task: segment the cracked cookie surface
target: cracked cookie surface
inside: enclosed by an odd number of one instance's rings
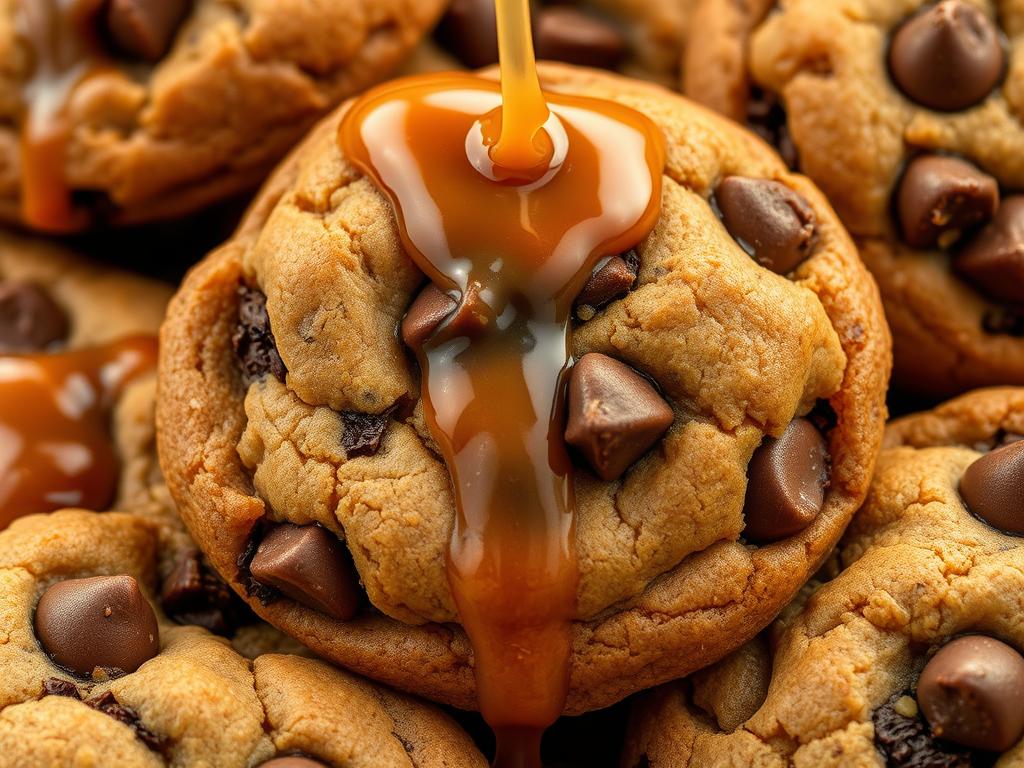
[[[606,483],[579,469],[577,541],[581,572],[569,710],[589,710],[713,660],[769,622],[828,552],[866,490],[884,416],[882,397],[888,372],[888,339],[874,287],[824,199],[805,179],[788,173],[774,154],[747,133],[663,90],[587,70],[545,65],[541,74],[548,87],[622,101],[650,115],[664,131],[670,146],[661,222],[639,249],[639,276],[633,291],[595,311],[574,330],[574,354],[601,352],[649,374],[672,404],[675,420],[663,442],[615,482]],[[443,566],[454,514],[449,477],[426,428],[418,398],[419,377],[395,331],[424,278],[402,252],[389,204],[339,153],[336,115],[324,121],[273,178],[234,238],[193,273],[174,302],[163,335],[159,412],[162,465],[188,526],[215,566],[262,616],[327,657],[403,688],[468,708],[475,705],[470,650],[457,619]],[[765,546],[751,547],[743,540],[747,464],[766,435],[779,438],[794,419],[822,409],[830,411],[831,484],[818,517],[801,532]],[[278,524],[320,525],[345,543],[371,605],[345,622],[261,590],[247,593],[254,538]],[[727,233],[708,202],[722,178],[733,174],[774,179],[806,198],[818,223],[814,252],[786,278],[761,267]],[[268,329],[283,367],[253,380],[244,376],[234,350],[262,360]],[[353,453],[353,424],[382,424],[379,446]],[[244,298],[249,330],[238,331],[240,296],[255,289],[265,298],[265,311]]]

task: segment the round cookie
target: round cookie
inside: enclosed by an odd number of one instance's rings
[[[895,383],[904,390],[937,398],[988,385],[1024,384],[1024,264],[1019,256],[1024,229],[1024,168],[1019,161],[1024,144],[1024,78],[1019,55],[1024,13],[1017,5],[982,0],[795,0],[736,3],[726,0],[699,0],[692,19],[684,81],[686,95],[755,128],[779,146],[792,164],[819,184],[856,240],[864,260],[878,282],[894,337]]]
[[[0,647],[0,766],[115,764],[121,766],[203,765],[244,768],[287,756],[304,757],[317,766],[485,766],[470,739],[444,715],[412,699],[376,687],[316,660],[281,654],[260,655],[250,663],[222,640],[199,628],[170,624],[155,605],[157,534],[153,525],[137,516],[70,510],[20,519],[0,535],[0,576],[4,643]],[[98,669],[92,674],[77,673],[54,663],[53,656],[87,668],[102,655],[123,656],[130,645],[136,653],[131,670]],[[102,643],[110,631],[126,639],[138,628],[153,641]]]
[[[1024,528],[1019,495],[1024,476],[1024,389],[979,390],[928,412],[898,420],[889,427],[868,500],[856,516],[838,552],[843,569],[830,583],[810,586],[765,636],[716,666],[645,696],[634,710],[623,766],[730,765],[900,768],[914,766],[1017,765],[1024,757],[1024,715],[1019,705],[1024,686],[1024,631],[1020,621],[1024,588]]]
[[[874,286],[824,199],[804,178],[788,173],[770,149],[730,123],[661,89],[589,70],[550,65],[541,70],[548,87],[622,101],[654,117],[670,142],[661,224],[617,269],[638,270],[620,292],[578,307],[574,354],[612,357],[635,383],[637,367],[660,385],[675,424],[620,480],[601,481],[581,463],[577,477],[579,586],[569,711],[593,709],[717,659],[768,623],[820,565],[865,494],[883,424],[890,345]],[[454,514],[448,471],[433,448],[418,402],[419,377],[399,339],[398,326],[425,280],[401,249],[389,204],[342,156],[335,140],[340,113],[327,118],[274,176],[234,238],[194,270],[173,302],[163,331],[158,417],[161,464],[183,516],[211,563],[260,615],[326,657],[401,688],[470,709],[475,703],[471,651],[457,621],[443,563]],[[732,178],[730,202],[763,217],[765,242],[780,251],[794,221],[805,258],[787,277],[762,266],[733,239],[710,205],[724,178]],[[756,452],[769,457],[761,482],[793,515],[755,546],[743,538],[747,467]],[[802,439],[784,439],[795,418],[831,457],[828,493],[821,486],[824,467],[786,459]],[[804,509],[792,499],[805,480],[821,508]],[[755,500],[748,511],[756,517],[765,513]]]
[[[121,225],[179,216],[256,186],[316,118],[341,101],[390,74],[435,22],[443,7],[443,0],[332,0],[314,3],[290,0],[280,2],[201,0],[77,0],[73,4],[46,2],[8,3],[0,15],[0,56],[9,63],[0,79],[0,113],[5,118],[0,140],[0,217],[42,229],[68,231],[110,224]],[[64,61],[48,47],[63,44]],[[76,14],[84,19],[62,21],[64,13]],[[27,151],[25,137],[41,151]]]

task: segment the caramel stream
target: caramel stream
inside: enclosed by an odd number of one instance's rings
[[[0,531],[20,516],[72,506],[100,510],[108,508],[115,498],[120,463],[110,436],[109,415],[118,396],[131,381],[156,368],[157,338],[139,335],[99,348],[52,354],[0,357]]]
[[[632,248],[654,227],[660,207],[660,178],[664,163],[662,138],[656,126],[638,112],[608,101],[541,93],[533,57],[526,0],[497,0],[503,85],[469,75],[432,75],[405,79],[371,91],[350,110],[340,129],[343,152],[392,199],[405,249],[429,278],[461,303],[419,351],[426,417],[453,479],[458,514],[449,549],[448,574],[462,622],[472,644],[480,709],[498,737],[497,766],[539,766],[541,734],[563,711],[568,689],[571,628],[579,579],[575,552],[573,470],[564,441],[564,380],[570,365],[570,315],[572,304],[599,259]]]

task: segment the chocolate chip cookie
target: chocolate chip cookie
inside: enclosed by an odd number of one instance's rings
[[[1019,621],[1024,583],[1024,518],[1020,496],[1024,478],[1024,389],[979,390],[929,412],[896,421],[889,429],[867,503],[856,516],[838,552],[843,570],[832,581],[806,591],[767,634],[717,666],[648,695],[635,710],[623,766],[725,765],[802,766],[958,766],[1017,765],[1024,755],[1024,712],[1019,708],[1024,685],[1024,632]]]
[[[804,178],[788,173],[776,155],[741,129],[658,88],[591,71],[549,65],[542,71],[547,87],[619,100],[655,117],[670,143],[661,222],[636,250],[600,262],[576,307],[575,368],[569,384],[567,438],[578,449],[576,539],[580,570],[569,710],[583,712],[715,660],[768,623],[819,565],[864,496],[881,434],[890,345],[874,286],[824,199]],[[261,615],[323,656],[402,688],[468,708],[475,704],[471,651],[457,621],[444,563],[455,512],[450,479],[424,421],[416,366],[406,348],[458,303],[430,287],[402,249],[389,204],[342,156],[336,138],[339,114],[323,122],[271,181],[234,238],[192,272],[171,307],[163,332],[158,416],[161,464],[184,518],[214,567]]]
[[[796,0],[735,3],[728,0],[701,0],[694,13],[684,86],[691,97],[754,127],[777,144],[790,163],[819,183],[858,243],[865,262],[878,280],[895,341],[895,382],[904,390],[940,398],[980,386],[1024,383],[1024,266],[1020,256],[1024,217],[1024,171],[1019,160],[1024,143],[1024,80],[1017,54],[1024,14],[1017,6],[964,0],[877,2],[865,0]]]
[[[7,64],[0,80],[0,217],[42,230],[73,231],[101,225],[135,223],[181,215],[257,185],[314,120],[342,100],[390,74],[435,22],[444,0],[333,0],[315,3],[202,0],[33,0],[6,4],[0,16],[0,55]]]
[[[260,655],[250,663],[221,639],[197,627],[171,624],[156,606],[158,533],[150,522],[133,515],[70,510],[20,519],[0,535],[0,572],[3,643],[0,650],[0,766],[49,765],[159,766],[163,765],[270,766],[485,766],[470,739],[443,715],[411,699],[375,687],[318,661],[282,654]]]

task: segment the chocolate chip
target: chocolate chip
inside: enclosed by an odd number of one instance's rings
[[[153,610],[134,578],[127,575],[117,575],[65,580],[52,585],[42,595],[37,605],[34,622],[36,634],[42,646],[56,663],[83,676],[91,676],[96,668],[130,673],[159,653],[159,631]]]
[[[779,274],[788,274],[810,256],[816,241],[815,215],[806,199],[788,187],[776,181],[730,176],[722,180],[715,193],[715,201],[721,213],[724,226],[743,248],[763,266]]]
[[[920,716],[909,717],[896,711],[896,703],[907,696],[909,692],[896,694],[872,713],[875,744],[885,759],[886,768],[972,768],[974,764],[971,751],[937,740],[930,732]]]
[[[671,408],[647,379],[624,363],[599,353],[588,353],[575,363],[570,374],[568,423],[565,434],[566,441],[580,449],[597,475],[606,481],[616,480],[660,439],[672,424],[674,416]]]
[[[1000,81],[1004,73],[1005,55],[999,31],[983,12],[961,0],[943,0],[912,17],[900,26],[893,37],[889,53],[889,64],[893,79],[904,94],[917,103],[936,110],[953,111],[965,109],[984,99]]]
[[[243,285],[238,289],[239,301],[238,324],[232,339],[234,348],[247,381],[256,380],[269,373],[280,381],[284,382],[287,370],[278,352],[266,307],[266,296],[259,290]]]
[[[577,298],[576,303],[577,307],[587,306],[598,309],[631,290],[637,279],[637,273],[636,266],[631,266],[623,256],[613,256],[598,263]]]
[[[85,701],[86,705],[111,717],[132,729],[136,736],[150,749],[154,751],[163,751],[166,746],[166,739],[154,733],[143,724],[138,714],[132,709],[121,704],[112,692],[108,690],[97,697]]]
[[[201,626],[216,634],[229,637],[239,626],[252,622],[254,617],[251,611],[211,568],[204,563],[196,551],[183,552],[170,574],[164,579],[161,590],[161,603],[167,615],[180,624]]]
[[[188,12],[191,4],[190,0],[109,0],[105,17],[107,31],[115,46],[126,55],[155,63],[165,55],[181,23]]]
[[[994,299],[1014,303],[1024,303],[1024,195],[1015,195],[1004,200],[992,221],[968,243],[954,260],[954,269],[965,279],[973,284],[986,295]]]
[[[997,529],[1011,534],[1024,536],[1024,508],[1022,490],[1024,486],[1024,441],[1012,443],[991,452],[978,459],[966,469],[960,483],[960,492],[969,510],[977,517]]]
[[[1000,306],[998,307],[990,308],[983,314],[982,327],[986,333],[997,335],[1005,335],[1017,337],[1024,337],[1024,308]]]
[[[556,6],[542,9],[537,16],[535,27],[535,50],[538,58],[565,62],[578,65],[614,70],[620,65],[627,52],[626,39],[615,26],[602,19],[569,6]]]
[[[747,103],[747,126],[777,151],[789,169],[796,171],[799,167],[799,154],[790,134],[786,112],[777,95],[752,85]]]
[[[342,445],[349,459],[364,456],[372,456],[378,452],[389,421],[389,413],[381,414],[369,414],[347,411],[341,414],[344,430],[342,438]]]
[[[812,523],[823,507],[829,472],[829,457],[827,443],[816,427],[807,419],[798,418],[791,422],[779,438],[766,437],[762,445],[755,451],[748,468],[748,482],[744,510],[746,524],[744,535],[748,540],[759,543],[776,541],[798,533]]]
[[[69,320],[62,308],[56,304],[47,291],[33,283],[0,281],[0,354],[35,352],[42,351],[66,339],[70,330]]]
[[[299,755],[292,755],[290,756],[276,757],[264,763],[260,764],[260,768],[326,768],[326,764],[314,759]]]
[[[441,322],[455,310],[458,304],[454,299],[431,283],[424,288],[410,306],[401,324],[401,335],[405,344],[414,350],[419,348],[434,332]]]
[[[81,700],[81,695],[76,684],[70,681],[64,680],[59,678],[51,677],[43,682],[43,696],[51,695],[72,698],[77,700]]]
[[[260,543],[250,565],[250,573],[258,583],[272,587],[295,601],[345,622],[354,615],[360,602],[358,579],[348,553],[334,535],[319,525],[298,526],[289,524],[282,524],[272,529]]]
[[[974,166],[957,158],[931,155],[920,157],[910,163],[899,186],[897,194],[897,208],[904,240],[914,248],[949,247],[966,231],[991,219],[999,206],[999,190],[997,181]]]
[[[440,43],[454,53],[463,63],[472,68],[484,67],[499,62],[495,5],[493,0],[452,0],[447,11],[438,27],[436,35]]]
[[[957,638],[941,648],[924,667],[917,685],[918,703],[935,736],[965,746],[988,751],[999,752],[1010,749],[1024,734],[1024,659],[1018,651],[999,640],[979,635]]]

